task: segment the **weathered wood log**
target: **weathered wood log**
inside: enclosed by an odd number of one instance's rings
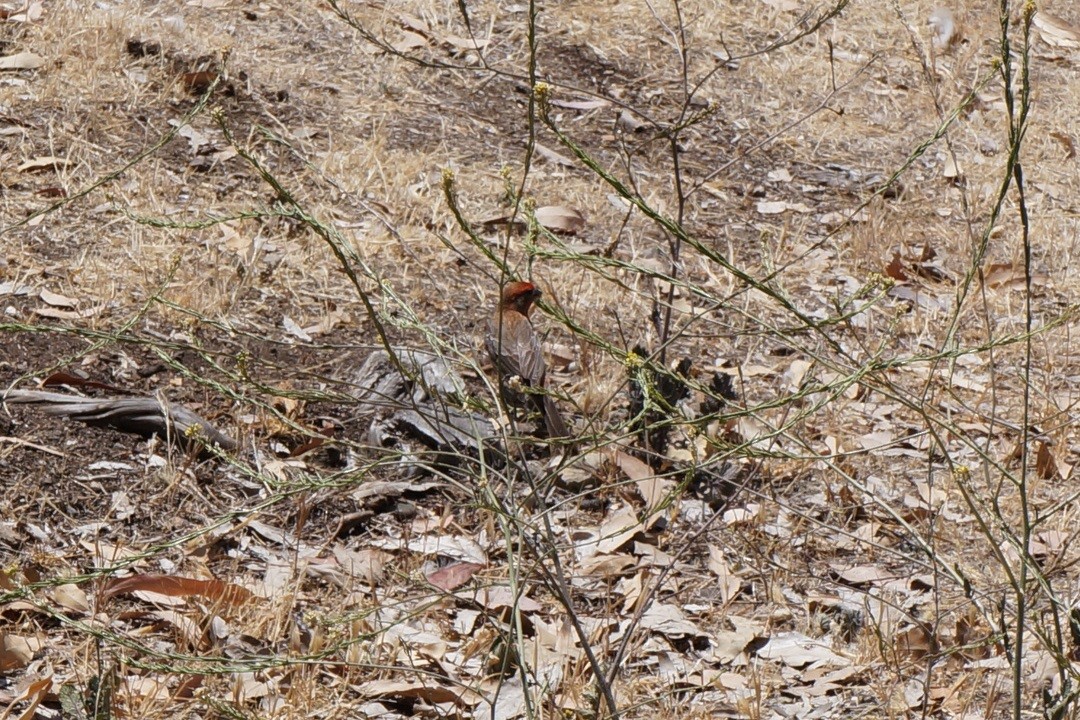
[[[209,444],[216,444],[226,450],[234,450],[239,446],[237,442],[220,431],[205,419],[183,406],[148,397],[91,398],[52,392],[12,389],[0,396],[3,403],[40,406],[48,415],[67,417],[93,427],[105,427],[148,438],[154,435],[170,440],[185,448],[191,447],[199,438]]]
[[[369,355],[354,377],[354,395],[364,408],[374,416],[369,433],[372,444],[385,445],[403,436],[418,441],[428,449],[446,452],[478,454],[483,443],[496,435],[490,418],[463,409],[455,402],[465,396],[465,382],[443,357],[426,351],[401,349],[396,352],[400,368],[385,350],[376,350]]]

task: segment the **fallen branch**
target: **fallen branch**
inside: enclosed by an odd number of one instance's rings
[[[3,403],[38,405],[49,415],[67,417],[94,427],[104,427],[149,438],[154,435],[171,440],[186,448],[198,439],[209,444],[216,444],[226,450],[236,450],[238,443],[218,430],[206,420],[183,406],[168,404],[157,398],[144,397],[90,398],[43,391],[21,390],[9,390],[2,397]]]

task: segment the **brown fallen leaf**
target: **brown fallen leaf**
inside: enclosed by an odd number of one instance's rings
[[[432,681],[427,682],[415,681],[398,681],[386,679],[369,682],[352,688],[363,698],[384,697],[413,700],[420,699],[432,704],[439,704],[451,702],[469,705],[476,705],[482,698],[467,688],[462,687],[456,688],[439,685]]]
[[[646,463],[622,451],[614,451],[613,456],[614,462],[636,486],[640,495],[645,502],[646,509],[649,514],[642,522],[642,529],[650,529],[655,522],[663,516],[664,511],[663,506],[667,503],[676,484],[672,478],[658,477]]]
[[[901,282],[909,281],[909,277],[905,271],[900,252],[895,252],[891,260],[886,266],[883,273],[888,277]]]
[[[1063,19],[1040,9],[1032,18],[1032,23],[1039,32],[1040,38],[1050,46],[1073,49],[1080,49],[1080,29],[1072,25]]]
[[[1049,480],[1058,477],[1063,480],[1068,479],[1072,471],[1072,466],[1062,461],[1053,450],[1051,443],[1039,440],[1036,458],[1036,471],[1040,478]]]
[[[585,218],[575,209],[563,206],[544,206],[536,209],[534,214],[538,223],[545,228],[555,233],[575,234],[586,226]]]
[[[543,158],[548,161],[567,167],[573,167],[574,163],[571,159],[539,143],[535,143],[534,147],[538,156]]]
[[[0,673],[24,667],[30,663],[35,652],[41,647],[42,643],[37,638],[6,633],[0,633]]]
[[[7,20],[10,22],[34,22],[40,19],[43,13],[43,7],[40,0],[26,0],[21,6],[15,9],[0,8],[0,19]]]
[[[563,100],[556,98],[552,98],[550,102],[552,106],[568,109],[583,110],[589,110],[607,107],[611,104],[606,100],[601,99],[579,100]]]
[[[446,592],[450,592],[468,583],[475,574],[485,566],[476,563],[460,562],[439,569],[426,575],[429,583]]]
[[[147,574],[112,580],[107,583],[101,597],[106,599],[120,594],[130,594],[140,592],[149,592],[170,597],[180,597],[197,596],[230,605],[238,605],[246,603],[255,597],[249,590],[234,584],[214,579],[204,580],[177,576]]]
[[[935,310],[942,311],[947,308],[947,304],[945,300],[932,296],[927,290],[911,285],[897,285],[889,290],[887,294],[890,297],[909,302],[918,307],[928,310]]]
[[[217,79],[218,74],[213,71],[197,71],[184,73],[180,77],[180,81],[185,90],[191,94],[198,95],[205,93],[213,82]]]
[[[937,651],[937,641],[927,625],[921,624],[915,624],[895,637],[895,649],[899,656],[912,661],[917,661]]]
[[[56,307],[74,308],[78,305],[78,301],[72,298],[50,291],[46,289],[42,289],[39,294],[40,299],[50,305]]]
[[[57,586],[52,591],[53,600],[59,605],[67,610],[78,613],[84,613],[88,612],[90,608],[86,593],[77,585],[69,583]]]
[[[990,265],[984,273],[983,278],[987,286],[994,289],[1002,288],[1009,289],[1024,289],[1026,282],[1024,268],[1021,264],[1001,263],[996,263]],[[1050,278],[1042,273],[1034,273],[1031,279],[1033,286],[1043,284]]]
[[[25,161],[16,168],[18,172],[35,172],[47,170],[56,170],[68,165],[68,160],[64,158],[49,156],[40,157]]]
[[[42,57],[30,52],[22,52],[7,56],[0,57],[0,71],[5,70],[18,70],[37,69],[44,65],[45,61]]]
[[[63,310],[51,307],[37,308],[34,309],[34,314],[51,319],[64,320],[74,320],[90,318],[95,316],[105,309],[105,305],[97,305],[99,306],[85,308],[81,310]]]
[[[489,40],[484,38],[475,38],[463,37],[452,35],[446,35],[439,38],[441,42],[458,50],[479,50],[484,48],[489,44]]]
[[[781,214],[789,209],[788,203],[785,201],[761,201],[756,204],[756,209],[759,214],[771,215],[772,214]]]
[[[49,674],[44,677],[33,681],[20,688],[21,692],[16,696],[5,700],[9,702],[8,711],[17,704],[30,700],[29,705],[21,707],[21,712],[18,716],[18,720],[40,717],[36,710],[41,702],[45,700],[50,694],[53,682],[53,676]]]
[[[402,38],[395,42],[391,45],[392,49],[399,53],[406,54],[413,50],[426,46],[428,43],[428,39],[422,35],[407,31],[402,31]]]
[[[80,377],[64,372],[58,372],[53,374],[41,382],[42,387],[60,387],[66,385],[72,388],[82,388],[99,389],[117,393],[123,393],[123,390],[115,386],[105,383]]]
[[[1065,159],[1072,159],[1076,157],[1077,152],[1075,142],[1071,135],[1061,132],[1053,131],[1049,133],[1050,137],[1058,141],[1063,147],[1066,153]]]

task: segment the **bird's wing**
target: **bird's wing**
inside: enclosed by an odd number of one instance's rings
[[[538,387],[542,385],[546,368],[539,339],[526,319],[518,322],[502,322],[502,328],[493,326],[486,342],[488,351],[498,367],[501,374],[508,376],[518,375],[530,386]],[[495,339],[501,330],[501,342]]]

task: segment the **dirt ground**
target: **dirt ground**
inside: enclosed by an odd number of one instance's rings
[[[1025,711],[1077,717],[1075,493],[1077,371],[1074,257],[1080,247],[1076,160],[1080,9],[1041,5],[1030,39],[1031,112],[1022,141],[1023,195],[1011,187],[997,206],[1011,148],[997,10],[909,1],[853,4],[817,25],[827,7],[789,0],[542,2],[530,30],[530,3],[408,0],[368,3],[120,0],[108,3],[0,3],[0,387],[100,397],[149,396],[191,409],[239,444],[215,456],[5,403],[0,418],[0,700],[23,717],[613,717],[687,718],[1012,718],[1015,686]],[[544,307],[533,317],[548,357],[548,385],[577,431],[573,447],[531,438],[531,419],[501,413],[480,341],[505,276],[499,265],[544,289]],[[502,455],[423,443],[391,409],[364,396],[366,360],[385,346],[425,350],[446,362],[441,392],[410,377],[410,396],[494,425]],[[685,358],[686,397],[664,397],[666,370]],[[1020,6],[1010,36],[1016,71],[1023,57]],[[667,440],[651,455],[642,417]]]

